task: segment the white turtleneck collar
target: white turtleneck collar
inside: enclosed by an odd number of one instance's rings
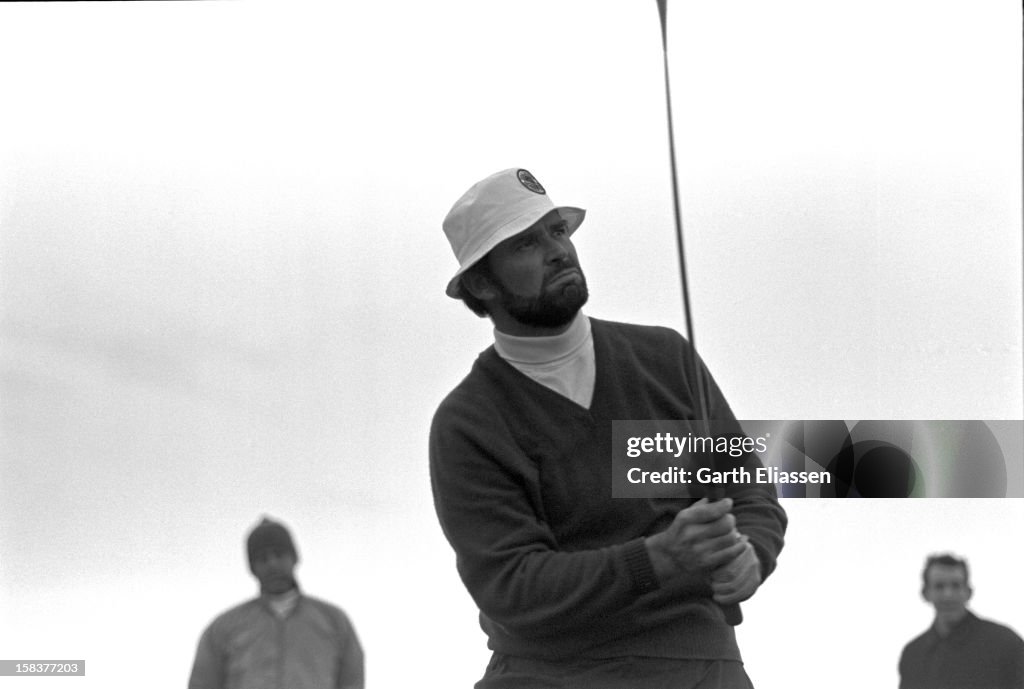
[[[538,382],[572,400],[583,407],[589,408],[593,395],[595,376],[595,365],[593,343],[590,320],[580,311],[570,325],[563,333],[551,336],[533,337],[512,336],[494,329],[496,352],[513,367]]]

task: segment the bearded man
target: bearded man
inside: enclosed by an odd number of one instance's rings
[[[775,567],[787,520],[771,485],[728,486],[726,498],[612,498],[612,420],[693,419],[699,415],[697,388],[686,372],[690,345],[674,330],[599,320],[582,314],[589,289],[571,238],[586,216],[582,208],[554,205],[541,183],[525,169],[511,167],[476,183],[455,203],[442,225],[460,266],[445,291],[494,324],[494,344],[480,354],[467,377],[442,401],[434,416],[430,438],[430,468],[435,507],[443,530],[456,555],[458,572],[480,610],[480,622],[494,654],[477,689],[563,687],[652,689],[693,687],[731,689],[750,687],[727,610],[752,596]],[[705,367],[709,418],[736,422],[725,399]]]

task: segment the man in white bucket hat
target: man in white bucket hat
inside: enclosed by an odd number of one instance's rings
[[[545,335],[549,329],[558,330],[568,323],[587,299],[586,283],[575,256],[575,249],[568,239],[582,223],[586,212],[580,208],[554,205],[539,182],[527,170],[513,168],[495,174],[476,184],[460,198],[444,220],[443,227],[459,262],[459,269],[449,282],[446,291],[449,296],[462,299],[479,315],[489,315],[501,331],[515,334],[538,325]],[[560,283],[557,290],[553,284],[542,284],[536,294],[523,300],[510,290],[501,290],[492,309],[485,308],[477,292],[487,299],[502,284],[487,280],[492,261],[485,260],[494,249],[501,251],[548,235],[559,237],[565,252],[551,256],[552,271],[529,276],[545,283]]]
[[[727,487],[725,499],[710,502],[695,496],[648,499],[612,498],[612,420],[694,419],[699,405],[685,370],[688,344],[675,330],[590,319],[580,311],[588,297],[588,287],[571,237],[586,216],[582,208],[554,205],[541,183],[524,168],[509,168],[479,181],[456,202],[442,224],[459,265],[445,292],[494,324],[495,344],[481,353],[467,377],[444,399],[435,414],[430,435],[430,467],[435,506],[444,533],[456,553],[458,573],[480,609],[480,621],[494,655],[477,689],[563,687],[651,689],[665,687],[750,688],[733,631],[722,608],[750,598],[773,569],[784,540],[786,517],[770,484]],[[735,417],[705,368],[710,418],[735,422]]]

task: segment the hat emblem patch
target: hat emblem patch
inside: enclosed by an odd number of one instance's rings
[[[517,177],[522,185],[529,190],[535,193],[544,195],[546,192],[544,188],[528,170],[521,169],[517,171]]]

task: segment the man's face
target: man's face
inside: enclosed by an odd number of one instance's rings
[[[935,607],[936,617],[941,623],[956,623],[966,614],[966,606],[972,593],[966,579],[966,572],[962,567],[953,565],[934,564],[928,568],[926,579],[927,582],[923,592],[924,598]]]
[[[255,553],[251,562],[251,571],[260,583],[261,591],[266,594],[275,595],[284,593],[295,587],[294,570],[296,563],[296,558],[291,552],[281,551],[275,548],[266,548]]]
[[[567,225],[557,211],[552,211],[528,229],[496,246],[487,256],[488,266],[498,291],[500,305],[513,319],[527,326],[546,328],[556,328],[569,324],[589,297],[585,278],[579,264],[575,248],[570,239]]]

